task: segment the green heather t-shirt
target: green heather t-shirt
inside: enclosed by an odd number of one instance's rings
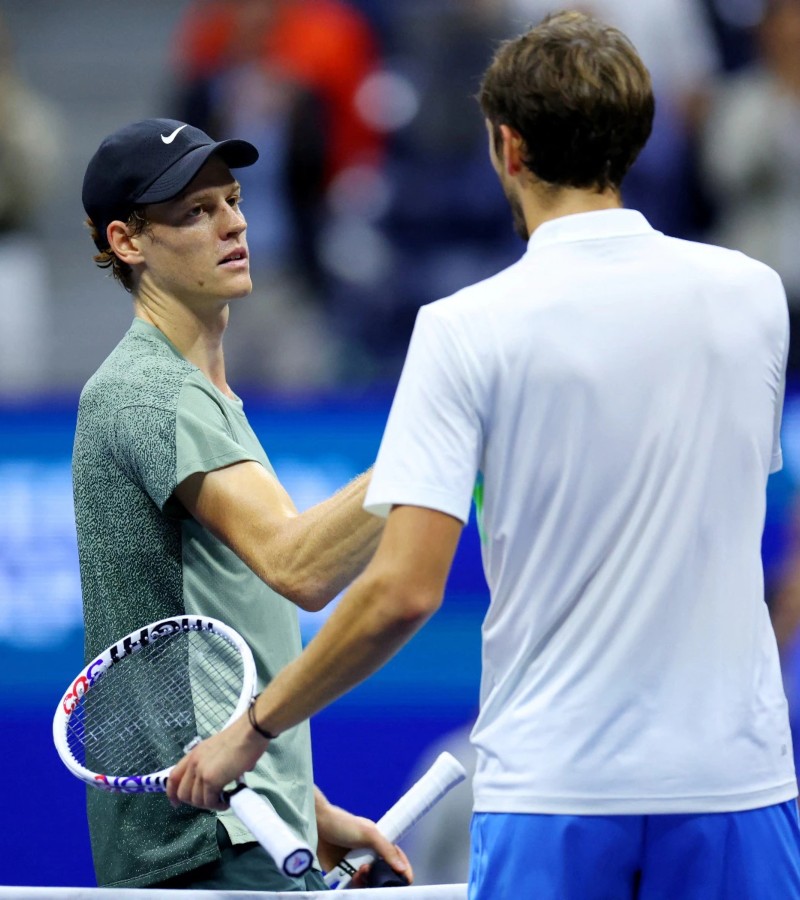
[[[87,662],[112,643],[138,627],[165,618],[193,612],[221,619],[243,635],[254,653],[260,689],[302,650],[296,608],[261,581],[237,556],[187,514],[172,496],[176,486],[192,473],[211,471],[239,461],[256,460],[272,473],[270,462],[248,423],[240,401],[227,398],[154,327],[136,318],[129,331],[87,384],[81,395],[73,457],[73,485],[83,597]],[[185,807],[174,811],[163,794],[115,795],[88,788],[87,807],[96,875],[100,886],[142,886],[177,875],[217,858],[216,814]],[[309,727],[306,723],[277,737],[247,780],[250,786],[267,795],[283,819],[315,847],[316,837]],[[235,844],[254,839],[229,811],[219,815]]]

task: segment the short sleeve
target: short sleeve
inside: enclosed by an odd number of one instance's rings
[[[392,506],[398,504],[419,506],[447,513],[464,522],[468,520],[472,496],[482,452],[483,433],[475,380],[477,368],[464,341],[459,338],[457,325],[436,313],[435,304],[420,310],[365,500],[365,509],[378,515],[387,515]]]
[[[221,399],[215,396],[211,387],[190,378],[183,386],[178,403],[176,427],[176,486],[192,474],[209,472],[241,461],[259,461],[256,456],[236,439],[234,429]]]

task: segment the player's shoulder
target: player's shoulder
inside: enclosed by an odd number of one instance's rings
[[[777,288],[782,288],[782,282],[777,272],[766,264],[738,250],[722,247],[717,245],[664,236],[663,240],[666,247],[686,264],[696,268],[710,270],[723,281],[749,279],[770,283]]]
[[[184,383],[198,372],[197,368],[183,358],[166,343],[141,330],[131,328],[88,380],[81,393],[81,410],[86,413],[91,409],[111,416],[120,409],[132,406],[171,409],[176,408]]]
[[[450,295],[434,301],[422,307],[420,313],[425,317],[449,322],[454,325],[470,323],[479,328],[481,315],[489,315],[501,298],[509,293],[518,282],[521,274],[521,259],[496,273],[461,289]]]

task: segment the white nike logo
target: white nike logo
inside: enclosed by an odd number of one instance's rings
[[[187,127],[188,123],[180,126],[176,129],[168,136],[160,135],[162,142],[167,145],[172,143],[177,135],[183,128]]]

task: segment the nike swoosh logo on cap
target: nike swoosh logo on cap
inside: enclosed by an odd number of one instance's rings
[[[168,136],[160,135],[162,142],[167,145],[172,143],[177,135],[183,128],[187,127],[188,123],[180,126],[176,129]]]

